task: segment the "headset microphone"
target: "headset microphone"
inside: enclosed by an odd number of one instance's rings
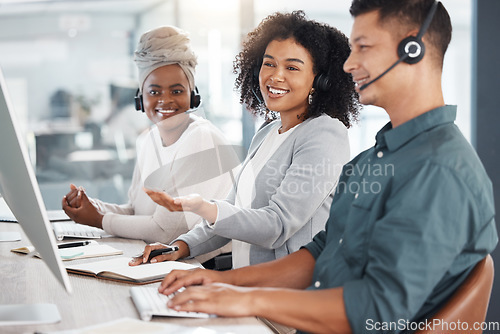
[[[195,112],[202,106],[202,102],[201,97],[199,101],[197,104],[193,105],[191,105],[190,109],[186,110],[184,113],[188,114],[189,113]]]
[[[410,36],[404,39],[399,43],[398,48],[398,52],[399,58],[397,61],[381,74],[371,81],[361,86],[359,89],[361,91],[365,89],[370,85],[380,79],[397,65],[403,61],[409,64],[414,64],[420,61],[423,57],[425,53],[425,46],[422,40],[423,36],[429,27],[436,12],[439,1],[434,1],[432,6],[417,35],[418,36]]]
[[[397,61],[381,74],[374,79],[367,83],[363,85],[359,88],[360,91],[366,89],[367,87],[375,82],[381,78],[387,73],[391,70],[402,61],[404,61],[407,57],[406,53],[404,56],[399,58]]]

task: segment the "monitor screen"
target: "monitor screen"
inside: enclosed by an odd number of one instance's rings
[[[55,237],[52,229],[35,175],[34,171],[30,162],[26,146],[15,117],[10,99],[7,93],[5,80],[0,68],[0,193],[38,253],[54,275],[67,291],[71,293],[71,287],[67,273],[58,254]]]

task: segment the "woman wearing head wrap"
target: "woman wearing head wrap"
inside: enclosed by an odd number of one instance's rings
[[[220,131],[208,121],[189,112],[200,105],[200,98],[196,91],[194,77],[197,61],[186,32],[171,26],[165,26],[144,33],[140,39],[134,58],[138,68],[139,80],[139,91],[135,101],[137,109],[142,110],[154,124],[149,131],[139,138],[137,148],[138,155],[131,186],[128,194],[129,200],[127,204],[121,205],[106,203],[96,199],[88,198],[82,188],[71,185],[71,190],[63,199],[62,204],[65,211],[75,222],[101,228],[110,234],[126,238],[141,239],[147,242],[170,242],[180,235],[188,231],[201,221],[201,217],[190,213],[171,212],[153,202],[142,190],[145,185],[180,195],[203,192],[208,198],[224,198],[231,188],[231,173],[221,173],[218,167],[222,159],[225,166],[235,167],[238,163],[236,155],[232,155],[227,142]],[[200,262],[209,259],[222,251],[217,251],[199,258]]]
[[[343,65],[350,52],[347,37],[335,28],[307,19],[301,11],[287,14],[277,13],[268,17],[250,34],[235,62],[236,86],[240,91],[240,100],[255,113],[264,112],[268,117],[279,114],[279,118],[262,127],[254,136],[248,155],[236,180],[236,187],[225,201],[218,200],[208,201],[201,196],[178,196],[161,192],[147,191],[154,200],[174,211],[185,210],[201,215],[206,221],[173,242],[180,250],[172,254],[156,256],[152,261],[173,260],[188,256],[196,256],[220,247],[232,240],[233,267],[237,268],[276,259],[298,250],[301,246],[310,242],[315,234],[324,228],[332,201],[335,187],[343,165],[349,158],[349,147],[347,129],[356,117],[358,110],[357,94],[351,76],[343,71]],[[150,251],[164,245],[147,245],[141,262],[146,262]]]

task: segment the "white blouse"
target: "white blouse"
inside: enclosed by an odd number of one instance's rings
[[[284,133],[280,134],[279,129],[281,126],[281,122],[277,122],[274,129],[270,131],[255,154],[247,164],[242,171],[237,185],[235,205],[241,208],[250,208],[255,195],[255,178],[278,148],[300,123]],[[232,256],[234,269],[249,265],[250,244],[237,240],[232,240]]]

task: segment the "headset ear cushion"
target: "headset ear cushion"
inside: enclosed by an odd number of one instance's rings
[[[143,99],[142,94],[136,94],[135,98],[134,96],[135,108],[136,110],[144,112],[143,105]]]
[[[322,72],[315,77],[313,84],[313,87],[318,90],[321,91],[325,92],[330,90],[331,86],[330,80],[328,76]]]
[[[406,55],[408,56],[403,61],[409,64],[414,64],[419,62],[424,57],[425,51],[425,46],[423,42],[414,36],[409,36],[401,41],[398,47],[398,55],[400,58]]]
[[[191,91],[190,103],[190,107],[191,109],[200,107],[201,101],[201,97],[198,92],[197,88],[195,86],[195,90]]]
[[[254,96],[259,104],[263,104],[263,98],[260,89],[259,78],[260,70],[262,65],[262,61],[258,61],[256,66],[253,67],[252,72],[251,89],[253,93]],[[254,88],[255,84],[257,87],[257,89]]]
[[[259,81],[259,77],[260,71],[261,66],[255,66],[252,71],[252,77],[255,82],[258,82]]]

